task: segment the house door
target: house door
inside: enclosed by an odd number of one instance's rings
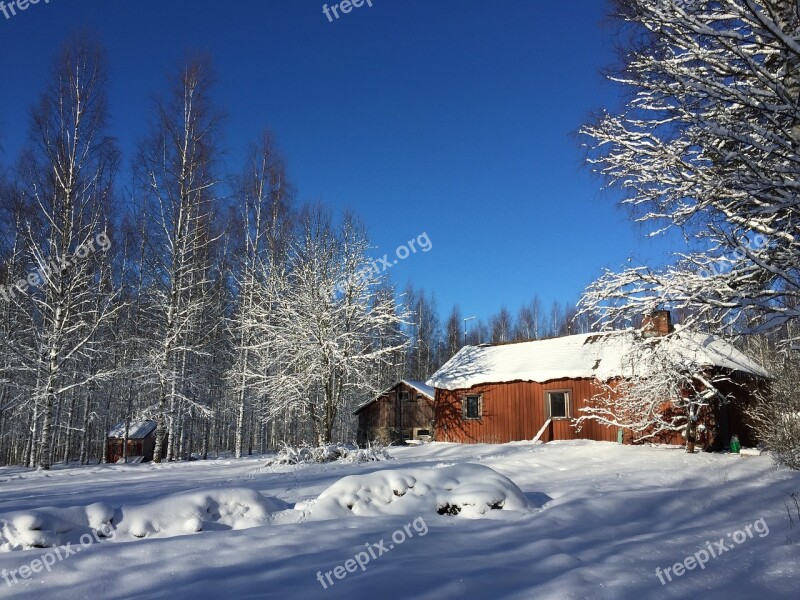
[[[395,395],[395,428],[398,432],[402,429],[403,415],[402,416],[403,407],[402,396],[400,392],[396,390]]]
[[[719,434],[720,438],[717,442],[721,443],[723,448],[728,447],[730,442],[731,437],[730,414],[730,406],[727,402],[719,405],[718,409],[719,413]]]

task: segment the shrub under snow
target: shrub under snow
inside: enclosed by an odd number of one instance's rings
[[[47,508],[16,512],[0,515],[0,551],[7,551],[60,546],[69,542],[76,544],[84,534],[98,532],[98,537],[169,537],[202,531],[210,525],[215,529],[243,529],[267,524],[274,513],[287,509],[285,502],[246,488],[229,488],[186,492],[172,495],[144,504],[123,506],[116,510],[106,504],[98,503],[83,507]]]
[[[360,448],[355,445],[340,444],[326,444],[319,446],[302,445],[294,447],[284,444],[278,452],[277,457],[268,462],[269,465],[294,464],[325,463],[337,461],[349,463],[361,463],[386,460],[390,458],[385,446],[381,444],[373,444],[365,448]]]
[[[82,535],[96,531],[108,531],[115,511],[104,503],[96,503],[87,506],[63,508],[43,508],[27,511],[17,511],[0,516],[0,551],[5,551],[52,547],[69,542],[77,542]]]
[[[531,512],[534,508],[515,484],[506,477],[486,466],[474,464],[460,464],[451,466],[427,469],[383,470],[364,475],[356,475],[345,477],[324,491],[316,500],[297,504],[296,509],[306,511],[310,520],[340,518],[344,516],[423,515],[434,513],[472,518],[501,518],[519,513]]]

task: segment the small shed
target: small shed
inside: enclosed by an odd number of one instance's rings
[[[156,436],[156,422],[149,420],[131,421],[128,427],[127,456],[129,462],[147,462],[153,460]],[[109,463],[116,463],[123,459],[123,447],[126,423],[124,421],[114,426],[107,434],[107,458]]]
[[[434,421],[434,389],[422,382],[413,380],[401,380],[393,386],[359,407],[353,412],[358,418],[357,443],[364,446],[368,441],[377,440],[384,443],[401,442],[407,440],[427,440],[432,436]]]

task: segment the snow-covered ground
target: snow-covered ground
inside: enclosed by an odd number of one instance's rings
[[[56,468],[48,473],[16,468],[0,468],[0,570],[0,598],[233,598],[479,598],[614,598],[795,599],[800,597],[800,523],[789,493],[800,492],[800,474],[775,469],[768,456],[688,455],[676,448],[632,447],[598,442],[576,441],[545,444],[465,445],[439,443],[391,450],[392,460],[362,464],[267,466],[265,458],[225,459],[184,463]],[[787,501],[793,507],[794,528],[787,514]]]

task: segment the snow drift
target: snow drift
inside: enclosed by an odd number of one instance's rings
[[[306,511],[308,520],[320,520],[340,518],[344,516],[425,515],[433,513],[471,518],[495,518],[514,517],[534,510],[522,492],[511,480],[486,466],[474,464],[462,464],[431,469],[385,470],[363,475],[354,475],[343,478],[325,490],[317,499],[296,505],[296,509]]]
[[[137,506],[124,506],[120,509],[121,517],[116,533],[128,534],[136,538],[151,537],[168,537],[213,529],[244,529],[264,525],[269,522],[273,513],[286,509],[287,505],[276,498],[262,495],[255,491],[245,488],[227,488],[222,489],[188,492],[166,497],[160,500]]]
[[[267,524],[275,513],[289,508],[284,502],[246,488],[224,488],[226,489],[201,490],[174,494],[152,502],[137,505],[123,506],[116,510],[105,504],[98,503],[83,507],[55,508],[42,508],[30,511],[21,511],[0,515],[0,551],[8,551],[60,546],[69,543],[77,544],[83,534],[92,533],[98,538],[125,538],[170,537],[208,530],[243,529]]]
[[[0,516],[0,552],[38,548],[52,547],[69,543],[77,543],[81,536],[88,533],[98,532],[98,537],[108,537],[114,513],[113,509],[102,503],[95,503],[84,507],[52,508],[46,507],[29,511],[19,511]]]

